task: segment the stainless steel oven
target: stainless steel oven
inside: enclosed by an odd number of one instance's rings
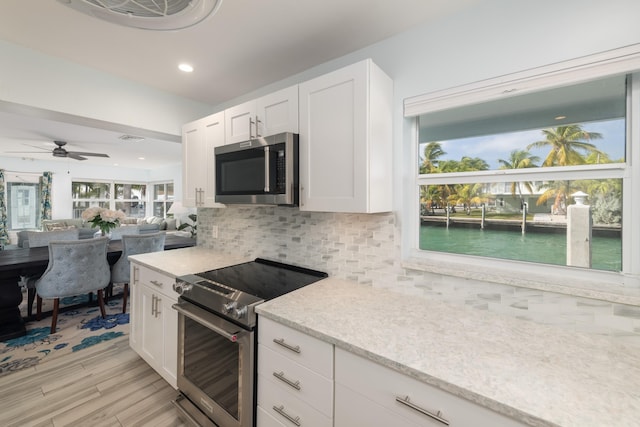
[[[220,426],[248,427],[253,425],[253,413],[244,409],[254,407],[253,379],[255,375],[255,330],[245,329],[182,299],[175,307],[179,314],[179,339],[178,386],[183,395],[179,400],[180,408],[195,403],[199,411],[189,407],[187,413],[192,422],[204,426],[214,426],[212,419]],[[189,399],[184,401],[184,395]]]
[[[255,308],[258,304],[327,277],[326,273],[259,258],[253,261],[223,268],[177,278],[174,288],[181,296],[174,307],[179,313],[178,348],[178,386],[180,394],[174,402],[186,419],[199,426],[238,427],[255,427],[256,399],[257,334],[257,319]]]

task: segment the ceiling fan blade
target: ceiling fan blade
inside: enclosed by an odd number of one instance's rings
[[[68,151],[66,152],[70,155],[72,154],[80,156],[86,156],[105,157],[109,158],[109,155],[102,153],[79,152],[75,151]]]
[[[87,158],[79,155],[81,153],[72,152],[68,152],[67,155],[67,157],[72,158],[78,160],[87,160]]]
[[[41,150],[41,152],[27,151],[4,151],[4,153],[25,154],[43,154],[52,152],[49,148],[45,148],[27,144],[22,144],[22,145],[36,149]]]

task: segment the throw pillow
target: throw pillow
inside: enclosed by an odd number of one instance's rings
[[[168,218],[165,220],[166,224],[166,230],[170,231],[175,230],[176,230],[177,226],[176,225],[176,219],[174,218]]]
[[[44,224],[45,231],[63,230],[67,228],[66,224],[63,222],[51,222],[53,223],[48,223]]]

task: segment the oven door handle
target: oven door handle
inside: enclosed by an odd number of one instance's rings
[[[218,334],[232,342],[237,342],[239,338],[248,332],[240,330],[233,330],[231,331],[223,329],[220,325],[217,325],[206,319],[205,316],[215,316],[191,304],[178,303],[171,306],[181,314],[203,325]]]

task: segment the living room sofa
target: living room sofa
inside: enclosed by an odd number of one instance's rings
[[[145,218],[133,218],[129,217],[121,222],[121,227],[136,226],[140,234],[152,233],[163,230],[170,232],[176,231],[176,223],[175,219],[168,218],[166,219],[153,216]],[[92,238],[99,229],[92,227],[91,223],[87,222],[79,218],[77,219],[66,219],[42,220],[42,231],[49,231],[73,228],[79,229],[79,239],[85,239]],[[17,247],[22,248],[29,248],[28,239],[26,231],[19,231],[17,234]]]

